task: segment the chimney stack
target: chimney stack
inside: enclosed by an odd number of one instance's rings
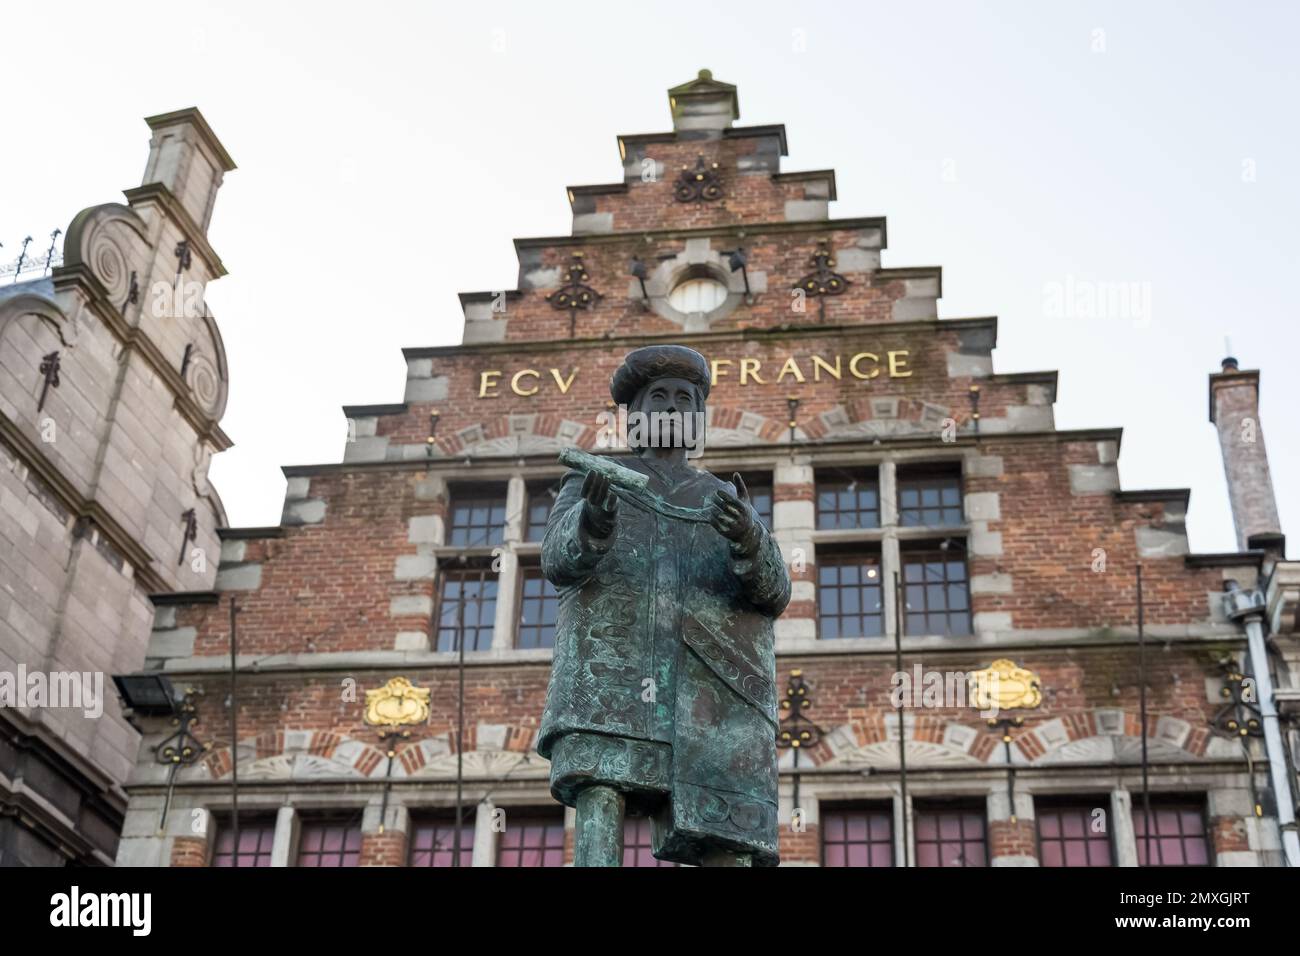
[[[1259,372],[1255,370],[1240,371],[1236,358],[1228,357],[1222,361],[1222,371],[1209,375],[1209,414],[1218,431],[1227,484],[1239,550],[1249,550],[1251,538],[1258,535],[1280,536],[1281,531],[1258,409]]]

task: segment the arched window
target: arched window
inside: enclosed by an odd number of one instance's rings
[[[669,295],[668,300],[670,305],[679,312],[688,314],[695,313],[710,313],[725,302],[728,292],[724,284],[715,279],[706,277],[689,278],[675,287]]]

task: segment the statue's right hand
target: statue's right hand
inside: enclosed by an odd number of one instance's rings
[[[582,488],[583,508],[582,520],[587,533],[598,538],[607,538],[613,531],[617,508],[617,499],[610,489],[610,483],[607,478],[594,472],[588,472]]]

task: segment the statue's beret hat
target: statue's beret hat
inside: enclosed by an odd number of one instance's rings
[[[671,345],[656,345],[637,349],[627,354],[623,362],[612,377],[610,387],[611,396],[619,404],[630,404],[640,390],[653,381],[662,378],[681,378],[694,384],[700,389],[702,397],[707,398],[711,384],[711,372],[708,362],[699,352],[683,346]]]

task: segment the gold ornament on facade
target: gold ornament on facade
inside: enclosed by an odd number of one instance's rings
[[[430,714],[430,690],[415,687],[405,677],[393,677],[381,688],[366,691],[366,708],[365,719],[368,724],[383,726],[398,726],[419,724],[428,721]]]
[[[1007,710],[1038,707],[1043,699],[1038,675],[1017,665],[1009,659],[994,660],[986,669],[972,672],[969,676],[970,701],[973,707],[980,710]]]

